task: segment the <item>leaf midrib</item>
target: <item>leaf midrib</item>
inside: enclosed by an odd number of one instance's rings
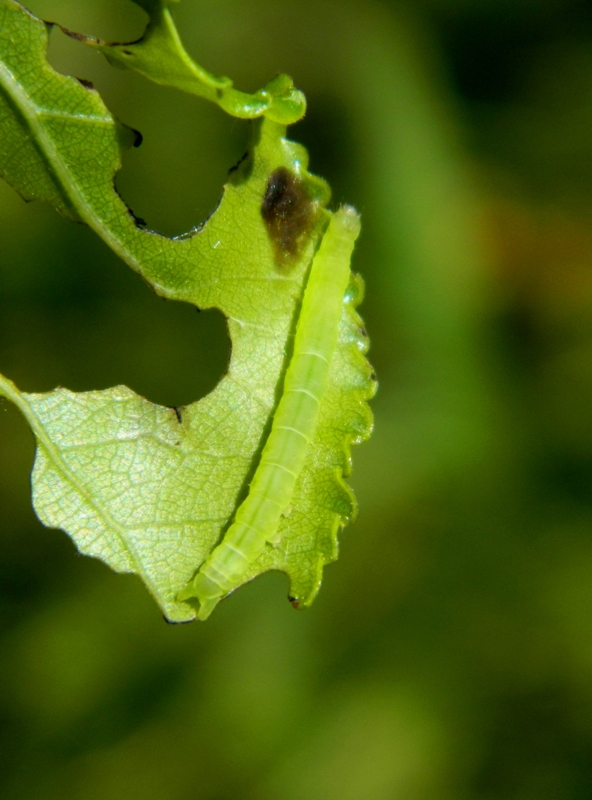
[[[0,393],[15,403],[29,424],[39,442],[41,442],[51,458],[52,463],[65,480],[70,483],[75,490],[80,493],[85,501],[117,536],[122,547],[128,555],[134,570],[139,574],[149,587],[154,596],[159,596],[156,587],[142,567],[142,563],[135,549],[128,540],[125,527],[119,524],[101,505],[83,483],[78,480],[63,458],[60,452],[46,435],[44,427],[24,395],[18,391],[12,382],[0,375]]]

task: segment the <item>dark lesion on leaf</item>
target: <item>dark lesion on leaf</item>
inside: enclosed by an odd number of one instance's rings
[[[241,157],[236,164],[231,167],[228,172],[229,176],[238,171],[242,164],[248,159],[250,154],[248,149]]]
[[[183,405],[178,407],[176,406],[171,409],[174,413],[177,421],[181,425],[183,421],[183,413],[184,409]]]
[[[279,167],[271,173],[261,207],[261,213],[271,240],[277,265],[283,268],[289,267],[297,261],[315,224],[318,206],[310,197],[303,181],[285,167]]]
[[[135,226],[140,230],[147,230],[147,224],[145,220],[137,215],[135,213],[126,203],[126,211],[133,221]],[[115,188],[116,192],[117,190],[116,186]]]
[[[102,40],[96,37],[73,31],[57,23],[51,22],[46,22],[45,24],[52,27],[57,26],[67,36],[81,42],[91,45],[99,45],[103,44]]]

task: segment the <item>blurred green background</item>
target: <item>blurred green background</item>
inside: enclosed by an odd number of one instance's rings
[[[286,600],[286,578],[270,573],[230,597],[205,625],[167,626],[137,578],[112,574],[101,562],[79,557],[65,534],[45,529],[35,519],[28,496],[33,438],[13,407],[0,404],[0,621],[0,797],[14,799],[120,800],[589,800],[592,789],[592,6],[579,0],[285,0],[184,0],[174,12],[189,51],[209,70],[234,77],[237,87],[254,91],[280,70],[289,72],[308,96],[309,113],[289,134],[309,147],[312,169],[330,180],[337,202],[350,201],[362,212],[364,229],[354,263],[368,284],[362,312],[372,339],[371,359],[380,379],[374,437],[353,453],[360,518],[342,533],[340,560],[326,569],[322,591],[310,611],[296,613]],[[41,204],[25,204],[5,184],[0,186],[0,369],[24,390],[95,389],[123,383],[162,405],[183,405],[210,391],[225,369],[230,348],[222,315],[160,300],[85,227],[71,224]],[[243,153],[249,128],[205,103],[111,68],[96,54],[54,30],[49,57],[56,69],[93,81],[116,116],[145,134],[141,149],[128,153],[116,185],[137,214],[158,230],[176,235],[201,220],[216,203],[227,170]],[[29,0],[28,7],[40,16],[106,39],[135,39],[143,30],[144,12],[126,0]]]

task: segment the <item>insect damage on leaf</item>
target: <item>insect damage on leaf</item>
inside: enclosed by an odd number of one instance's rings
[[[271,240],[277,265],[284,268],[296,262],[302,251],[309,234],[315,223],[317,212],[317,204],[311,199],[303,182],[287,168],[282,166],[273,171],[270,176],[261,206],[261,213]]]
[[[211,394],[180,409],[155,405],[122,386],[82,394],[60,389],[43,394],[24,394],[0,374],[0,394],[19,406],[36,435],[38,447],[32,481],[35,511],[46,526],[66,530],[81,552],[101,559],[115,570],[139,575],[171,623],[206,617],[222,597],[263,572],[279,569],[289,577],[291,603],[309,607],[319,588],[324,566],[337,558],[338,531],[355,516],[355,499],[344,480],[351,471],[350,448],[370,436],[373,420],[367,404],[375,390],[356,307],[362,299],[362,281],[349,272],[349,256],[356,234],[357,214],[342,208],[333,216],[326,209],[330,194],[327,184],[309,172],[307,150],[287,138],[275,101],[253,125],[249,157],[227,182],[220,205],[204,224],[171,239],[146,229],[117,194],[114,184],[124,146],[138,143],[138,136],[115,121],[96,91],[54,71],[46,60],[48,27],[14,0],[0,0],[0,174],[28,199],[47,200],[68,217],[86,223],[162,297],[220,310],[228,318],[233,350],[228,371]],[[243,502],[245,480],[252,475],[250,490]]]

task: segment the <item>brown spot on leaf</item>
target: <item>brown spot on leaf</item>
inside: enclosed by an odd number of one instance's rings
[[[269,234],[278,266],[285,267],[292,265],[298,258],[314,225],[317,211],[317,204],[311,200],[303,181],[285,167],[279,167],[270,175],[261,207],[261,213]]]

